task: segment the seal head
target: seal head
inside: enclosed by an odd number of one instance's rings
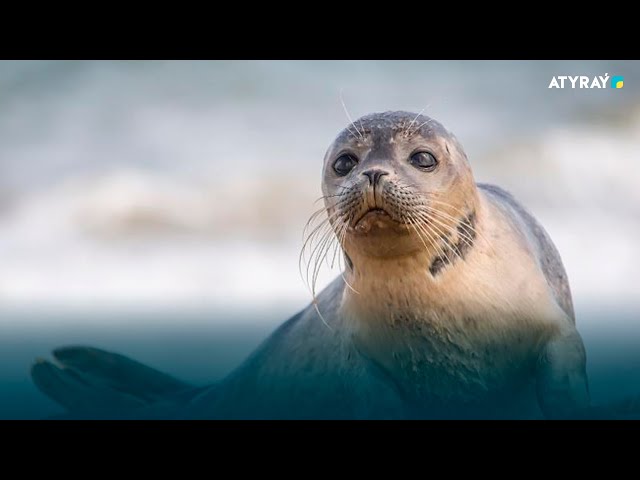
[[[424,115],[417,115],[407,112],[386,112],[365,116],[353,123],[339,134],[325,155],[322,187],[328,214],[338,237],[343,239],[343,246],[349,261],[359,254],[374,257],[393,257],[411,255],[426,248],[437,258],[445,258],[448,248],[440,242],[456,243],[458,239],[457,229],[458,222],[474,212],[477,197],[474,179],[465,153],[458,140],[437,121]]]

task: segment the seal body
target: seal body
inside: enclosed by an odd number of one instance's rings
[[[228,381],[234,388],[220,387],[208,398],[206,394],[193,402],[212,407],[212,412],[238,408],[238,401],[259,384],[260,398],[275,398],[265,404],[281,404],[293,416],[322,416],[426,418],[459,417],[501,418],[552,416],[585,409],[588,404],[584,351],[576,330],[570,288],[559,254],[543,228],[509,193],[492,185],[476,185],[461,145],[451,134],[433,120],[399,111],[364,117],[340,135],[325,157],[323,185],[328,213],[337,232],[344,232],[342,243],[348,265],[343,278],[339,278],[318,296],[317,308],[310,306],[285,324]],[[415,152],[426,149],[440,159],[440,171],[414,168],[407,161]],[[347,176],[336,175],[330,166],[346,152],[359,160]],[[371,189],[370,171],[385,172]],[[249,404],[241,417],[257,410]]]
[[[576,329],[569,284],[558,252],[542,227],[513,197],[498,187],[476,183],[462,146],[452,134],[432,118],[403,111],[364,116],[340,133],[325,155],[322,183],[327,218],[323,225],[333,234],[347,264],[342,275],[316,296],[315,301],[276,330],[246,361],[219,384],[195,390],[181,389],[183,400],[171,410],[174,417],[201,418],[524,418],[580,416],[589,409],[584,347]],[[61,398],[51,380],[52,365],[34,366],[35,381],[47,394]],[[76,348],[76,370],[84,353]],[[318,252],[330,245],[325,234]]]

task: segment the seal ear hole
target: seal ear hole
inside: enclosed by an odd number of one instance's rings
[[[448,154],[450,154],[449,147],[448,149],[448,145],[449,144],[445,143],[445,147]]]

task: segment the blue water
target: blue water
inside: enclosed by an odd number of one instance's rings
[[[61,413],[62,409],[39,392],[28,378],[28,370],[35,357],[49,357],[51,349],[64,345],[89,345],[124,354],[195,385],[205,385],[221,379],[243,360],[279,323],[279,317],[275,313],[260,322],[250,320],[254,313],[230,317],[227,313],[221,320],[214,312],[186,313],[179,316],[158,312],[148,312],[135,317],[123,314],[97,317],[100,321],[92,325],[82,322],[82,316],[66,314],[55,319],[43,317],[39,325],[30,317],[30,327],[20,326],[0,327],[0,419],[38,419]],[[586,347],[590,388],[593,401],[601,404],[640,394],[640,329],[628,326],[636,324],[637,312],[623,312],[614,316],[603,312],[594,312],[581,330]],[[157,324],[150,323],[150,317],[158,320]]]

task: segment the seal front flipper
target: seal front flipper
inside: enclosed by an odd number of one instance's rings
[[[60,366],[44,360],[37,361],[32,367],[31,375],[37,387],[48,396],[71,412],[75,413],[103,415],[107,412],[116,415],[135,412],[151,406],[166,403],[181,403],[182,397],[189,398],[188,393],[195,388],[166,374],[121,355],[89,347],[65,347],[54,350],[53,355]]]
[[[594,405],[590,400],[586,370],[586,358],[584,346],[578,333],[574,330],[570,330],[557,336],[547,343],[539,360],[537,381],[538,397],[541,408],[546,417],[552,419],[640,419],[640,397],[630,397],[618,402],[601,405]]]
[[[540,407],[548,419],[587,418],[597,412],[591,408],[586,369],[586,354],[582,340],[575,328],[567,328],[548,341],[539,357],[537,369],[537,390]]]

